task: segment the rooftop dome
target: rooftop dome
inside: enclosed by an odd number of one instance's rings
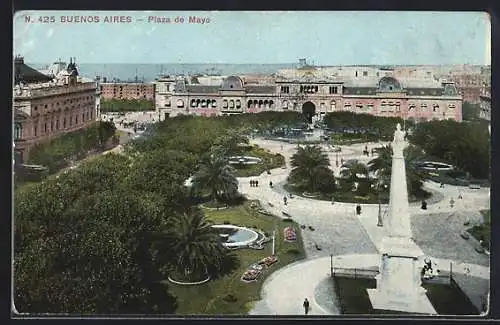
[[[392,77],[390,77],[386,76],[386,77],[381,78],[378,85],[379,91],[386,92],[402,91],[401,90],[401,85],[398,80]]]
[[[223,80],[221,88],[223,90],[243,90],[243,83],[242,79],[236,76],[230,76]]]

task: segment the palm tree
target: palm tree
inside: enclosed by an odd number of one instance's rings
[[[410,145],[404,151],[408,192],[411,195],[418,194],[422,187],[424,182],[427,178],[426,173],[418,169],[416,163],[424,157],[424,154],[420,148]],[[392,162],[392,147],[388,145],[381,148],[378,152],[378,156],[370,161],[368,164],[368,171],[376,173],[379,180],[378,184],[379,186],[390,185]]]
[[[194,175],[192,185],[193,183],[193,188],[199,191],[206,189],[210,190],[210,196],[212,201],[229,201],[237,196],[238,190],[238,182],[234,173],[234,169],[228,164],[227,158],[216,154],[212,154],[203,161],[198,172]]]
[[[167,249],[166,254],[170,256],[170,263],[172,267],[178,274],[182,275],[187,279],[201,279],[206,276],[209,270],[219,269],[223,266],[228,250],[223,245],[217,232],[206,219],[201,210],[197,208],[189,208],[184,214],[173,219],[171,223],[171,226],[161,242],[161,248]]]
[[[297,152],[291,157],[292,170],[289,177],[290,181],[305,186],[308,191],[312,193],[316,192],[323,185],[325,185],[325,179],[331,179],[331,182],[334,182],[332,172],[329,168],[330,162],[328,157],[319,146],[308,146],[303,147],[299,147]]]

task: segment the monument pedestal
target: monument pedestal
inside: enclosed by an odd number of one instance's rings
[[[425,293],[425,289],[421,285],[421,261],[419,261],[419,257],[423,256],[423,252],[410,238],[398,237],[387,237],[383,239],[381,250],[382,258],[379,275],[377,277],[377,289],[367,289],[373,309],[384,310],[423,314],[437,314]]]

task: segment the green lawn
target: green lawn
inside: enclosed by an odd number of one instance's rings
[[[285,165],[285,160],[283,156],[279,154],[275,154],[266,149],[254,145],[250,148],[237,155],[246,156],[251,156],[260,158],[264,161],[262,163],[251,165],[233,165],[236,172],[236,177],[243,177],[258,176],[267,170],[281,167]]]
[[[479,212],[484,216],[484,224],[482,225],[477,225],[467,230],[475,239],[479,240],[483,239],[483,245],[486,249],[490,249],[491,233],[491,210],[483,210]]]
[[[318,193],[313,199],[319,200],[330,201],[332,200],[332,194],[335,199],[335,202],[356,203],[365,204],[378,204],[378,193],[374,191],[370,191],[366,196],[362,196],[355,192],[339,190],[333,193],[326,193],[328,194]],[[288,183],[284,185],[284,189],[293,194],[299,196],[303,196],[303,190],[298,189],[292,185]],[[428,192],[422,190],[422,197],[409,196],[409,202],[418,202],[424,199],[430,198],[432,194]],[[380,194],[380,202],[383,204],[387,204],[389,201],[389,192],[385,191]]]
[[[265,278],[273,272],[286,265],[301,259],[305,257],[299,225],[293,222],[285,221],[273,216],[265,216],[251,209],[249,201],[243,205],[225,210],[213,211],[205,210],[207,218],[216,224],[221,224],[226,221],[236,225],[259,228],[270,234],[276,228],[276,251],[279,261],[265,271],[264,275],[258,282],[245,283],[239,279],[249,265],[271,254],[272,241],[267,243],[264,250],[241,249],[235,251],[241,262],[240,267],[231,274],[219,279],[210,281],[203,285],[191,286],[182,286],[168,283],[169,289],[178,299],[178,307],[175,313],[180,315],[195,314],[202,314],[219,315],[236,314],[245,315],[252,307],[254,302],[260,300],[260,291]],[[297,242],[291,243],[283,241],[283,229],[289,225],[293,225],[297,230]]]

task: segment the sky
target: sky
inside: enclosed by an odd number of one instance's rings
[[[78,63],[240,63],[254,64],[295,63],[301,57],[316,65],[379,65],[475,64],[480,65],[491,64],[490,46],[491,32],[489,15],[479,12],[383,12],[283,11],[279,12],[191,11],[187,12],[157,11],[21,11],[14,15],[14,55],[22,55],[27,62],[50,63],[61,57],[64,61],[76,56]],[[93,22],[74,21],[75,16],[93,16]],[[121,22],[112,22],[105,20],[105,16],[123,16]],[[189,17],[200,18],[190,22]]]

